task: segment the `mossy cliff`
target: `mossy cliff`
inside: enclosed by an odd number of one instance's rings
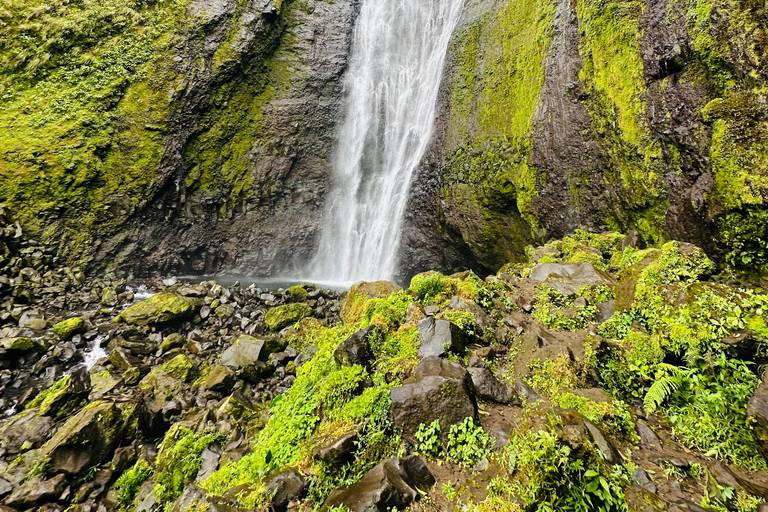
[[[241,263],[240,257],[270,238],[269,250],[258,255],[266,267],[308,248],[325,177],[325,162],[341,89],[339,81],[346,59],[355,7],[353,2],[217,0],[156,0],[55,2],[4,0],[0,9],[0,199],[16,212],[27,234],[59,247],[70,259],[146,271],[204,270]]]
[[[697,243],[713,255],[742,270],[767,270],[765,221],[768,217],[768,65],[768,12],[764,1],[682,0],[499,0],[470,3],[451,45],[439,104],[440,114],[434,139],[417,178],[404,260],[404,274],[423,265],[453,267],[462,258],[480,270],[496,269],[504,260],[524,258],[523,249],[530,241],[557,238],[580,227],[638,230],[649,244],[677,238]],[[443,241],[429,244],[424,235],[437,231]]]

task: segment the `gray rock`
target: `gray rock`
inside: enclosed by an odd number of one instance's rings
[[[447,439],[450,426],[461,422],[468,417],[477,418],[477,406],[473,391],[470,375],[460,364],[443,360],[434,355],[425,359],[415,368],[413,376],[400,387],[395,387],[390,390],[391,405],[390,416],[394,426],[403,432],[404,439],[411,443],[416,444],[415,434],[421,424],[429,425],[437,418],[440,422],[443,437]]]
[[[595,268],[591,263],[544,263],[536,266],[531,270],[529,278],[535,281],[541,282],[545,282],[554,289],[566,295],[574,295],[582,286],[595,286],[602,285],[612,287],[616,284],[616,280],[608,274]]]
[[[347,463],[352,461],[356,449],[359,436],[357,430],[344,435],[333,441],[315,448],[312,452],[313,457],[321,460],[332,467],[338,468]]]
[[[655,494],[657,490],[656,485],[653,483],[648,474],[643,468],[638,467],[633,471],[632,475],[633,479],[638,486],[650,492]]]
[[[48,480],[44,480],[37,476],[32,478],[15,489],[5,501],[5,504],[12,507],[23,507],[27,508],[46,501],[57,499],[62,492],[66,484],[66,480],[64,474],[59,474]]]
[[[652,429],[642,420],[638,419],[636,422],[636,429],[640,437],[640,446],[646,449],[654,450],[659,450],[663,448],[661,441]]]
[[[211,447],[205,448],[201,454],[202,463],[196,477],[196,481],[201,482],[208,478],[218,467],[221,456],[221,449],[216,445],[212,445]]]
[[[38,415],[35,411],[27,411],[13,417],[5,424],[0,432],[0,441],[10,454],[19,454],[22,445],[26,442],[31,443],[33,448],[39,447],[51,434],[54,426],[54,420],[47,416]]]
[[[334,357],[337,362],[344,366],[349,366],[358,365],[369,368],[371,363],[374,359],[374,355],[370,343],[370,337],[374,334],[375,326],[369,326],[367,328],[357,331],[339,345],[334,353]]]
[[[485,311],[479,306],[473,302],[469,302],[458,296],[453,296],[450,301],[448,307],[453,310],[460,310],[472,313],[476,323],[483,331],[487,328],[493,327],[493,322]]]
[[[466,337],[465,333],[456,325],[446,320],[429,317],[419,322],[417,326],[422,339],[422,342],[418,352],[420,358],[426,358],[432,356],[444,356],[449,352],[460,354],[465,352]]]
[[[302,498],[308,490],[309,484],[305,478],[294,468],[289,468],[269,476],[265,480],[265,485],[271,496],[272,505],[275,510],[282,511],[287,509],[289,502]]]
[[[264,351],[265,340],[245,335],[240,335],[234,340],[233,344],[222,353],[220,358],[222,365],[237,368],[241,368],[251,366],[255,364],[259,361],[266,361],[269,355],[265,349]]]
[[[332,492],[321,508],[321,512],[327,512],[329,508],[344,505],[354,512],[368,512],[389,511],[393,509],[402,510],[419,500],[420,492],[427,492],[435,482],[435,478],[422,460],[414,456],[409,457],[389,459],[379,464],[366,474],[359,482]]]
[[[519,404],[520,402],[514,389],[509,383],[505,382],[499,381],[488,368],[476,367],[469,367],[468,372],[470,373],[476,395],[479,399],[502,404]]]

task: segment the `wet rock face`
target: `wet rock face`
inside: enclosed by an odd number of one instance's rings
[[[422,341],[419,351],[419,357],[426,358],[436,356],[444,356],[450,353],[457,354],[461,354],[465,351],[466,337],[464,333],[459,327],[447,320],[430,317],[420,321],[417,325]]]

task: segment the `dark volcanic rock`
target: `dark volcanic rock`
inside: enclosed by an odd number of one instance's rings
[[[756,390],[748,405],[747,411],[749,416],[754,423],[753,430],[753,434],[757,442],[759,448],[764,457],[768,458],[768,373],[766,373],[763,378],[762,382]]]
[[[432,356],[443,356],[450,352],[457,354],[461,354],[465,351],[466,335],[460,328],[448,320],[437,319],[429,317],[416,324],[422,339],[422,342],[418,352],[420,358],[426,358]]]
[[[514,389],[509,383],[500,381],[493,374],[488,368],[476,367],[471,367],[467,369],[471,376],[477,398],[488,401],[503,404],[519,404],[519,400]]]
[[[356,332],[340,344],[334,352],[334,357],[339,364],[347,366],[359,365],[368,368],[374,357],[370,344],[370,338],[374,332],[375,326],[371,326]]]
[[[321,508],[321,512],[326,512],[331,507],[345,506],[354,512],[373,512],[388,511],[392,509],[403,510],[420,498],[419,491],[426,492],[435,483],[435,479],[423,461],[416,456],[389,459],[379,464],[366,474],[359,482],[332,492]]]
[[[450,426],[461,422],[468,417],[477,418],[477,406],[469,373],[460,364],[440,359],[435,355],[423,360],[416,368],[412,377],[401,386],[390,389],[391,406],[390,413],[394,427],[402,431],[405,439],[412,443],[416,442],[414,435],[421,424],[428,425],[438,418],[442,429],[442,436],[447,438]]]
[[[270,494],[272,506],[279,511],[285,510],[290,502],[303,497],[308,490],[309,484],[305,478],[294,468],[289,468],[273,475],[267,476],[265,483],[266,487]]]
[[[338,468],[352,460],[356,449],[359,436],[358,431],[353,431],[331,442],[313,449],[312,453],[313,457],[321,460],[332,467]]]

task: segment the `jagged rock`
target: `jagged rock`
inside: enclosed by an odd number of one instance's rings
[[[402,290],[402,287],[392,282],[386,281],[382,281],[366,282],[362,281],[353,284],[350,288],[342,303],[340,314],[343,319],[347,319],[358,296],[363,296],[367,298],[378,298],[387,297],[396,292]]]
[[[756,390],[748,405],[747,411],[749,416],[753,422],[753,427],[752,431],[759,448],[764,457],[768,458],[768,374],[766,372],[761,383]]]
[[[214,391],[225,392],[229,390],[234,383],[234,375],[224,365],[215,365],[210,370],[203,384],[204,388]]]
[[[466,335],[459,327],[447,320],[429,317],[416,324],[422,339],[418,352],[420,358],[426,358],[432,356],[443,356],[450,352],[461,354],[465,351]]]
[[[509,383],[498,380],[489,369],[480,367],[471,367],[467,370],[471,376],[477,398],[488,401],[503,404],[519,404],[519,400],[514,389]]]
[[[67,340],[76,334],[84,333],[86,329],[85,321],[79,317],[73,317],[62,321],[54,325],[53,328],[54,333],[62,340]]]
[[[359,437],[357,430],[346,434],[331,442],[315,448],[312,452],[313,457],[321,460],[332,467],[337,468],[349,462],[353,459]]]
[[[115,404],[101,401],[90,404],[66,422],[55,434],[52,438],[41,447],[40,454],[50,459],[49,470],[62,472],[72,475],[81,475],[89,468],[101,462],[107,455],[111,455],[114,448],[121,438],[123,429],[123,419],[121,411]]]
[[[640,437],[640,446],[646,449],[652,449],[659,450],[663,448],[660,440],[653,430],[642,420],[638,419],[636,422],[636,429]]]
[[[136,368],[140,368],[144,367],[144,363],[135,356],[131,354],[125,349],[117,346],[110,354],[109,360],[116,369],[123,372]]]
[[[64,377],[51,388],[39,394],[30,404],[31,407],[37,407],[40,414],[43,415],[63,416],[72,410],[71,408],[77,405],[75,402],[87,398],[91,388],[91,380],[88,372],[82,365],[73,371],[70,375]]]
[[[473,302],[469,301],[469,302],[458,296],[453,296],[450,301],[448,307],[453,310],[459,310],[471,312],[476,323],[480,329],[484,331],[487,328],[491,328],[494,324],[486,312],[479,306]]]
[[[303,318],[311,316],[313,312],[309,305],[302,303],[293,303],[271,308],[264,317],[264,324],[270,331],[277,331],[290,326],[296,323]]]
[[[229,347],[221,354],[220,359],[222,365],[238,370],[240,375],[251,380],[255,380],[266,368],[265,362],[268,358],[270,354],[281,349],[282,345],[271,340],[263,339],[259,339],[246,335],[240,335],[234,340],[233,344]]]
[[[656,493],[657,487],[650,478],[647,472],[642,468],[638,467],[633,471],[632,475],[633,479],[638,486],[652,493]]]
[[[285,510],[290,502],[302,498],[308,490],[309,484],[305,478],[294,468],[289,468],[269,476],[265,480],[265,484],[267,489],[271,496],[271,503],[275,510],[281,511]]]
[[[44,480],[37,476],[32,478],[15,489],[5,501],[5,504],[12,507],[30,507],[45,501],[58,498],[64,489],[66,482],[65,475],[59,474],[48,480]]]
[[[596,286],[600,285],[612,287],[616,285],[616,280],[608,274],[595,268],[591,263],[544,263],[536,266],[530,272],[529,279],[540,282],[545,282],[554,289],[566,295],[574,295],[582,286]]]
[[[332,507],[345,506],[354,512],[370,512],[389,511],[393,508],[401,511],[420,499],[420,492],[427,492],[435,482],[435,478],[421,459],[415,456],[385,460],[370,471],[357,483],[339,489],[331,493],[321,508],[321,512],[326,512]]]
[[[339,345],[334,353],[334,357],[337,362],[342,365],[347,366],[359,365],[367,368],[374,359],[374,355],[370,345],[370,339],[375,329],[374,325],[367,328],[357,331]]]
[[[166,352],[172,349],[180,347],[184,345],[184,338],[178,333],[172,333],[165,337],[165,338],[160,345],[160,351]]]
[[[36,448],[45,441],[52,432],[55,422],[51,417],[38,415],[34,410],[29,410],[21,413],[9,419],[0,432],[0,440],[2,444],[10,454],[18,454],[25,443],[29,443],[32,448]]]
[[[390,392],[391,403],[390,416],[395,427],[403,432],[403,436],[407,441],[415,444],[415,434],[421,424],[428,425],[438,418],[442,429],[442,435],[447,438],[450,425],[460,423],[467,417],[477,418],[477,406],[474,395],[470,375],[460,364],[440,359],[437,355],[425,359],[416,366],[414,375],[401,386],[392,388]]]
[[[145,300],[131,306],[119,314],[115,319],[116,322],[124,322],[128,324],[139,325],[161,324],[176,320],[184,319],[192,313],[193,309],[189,301],[183,297],[175,294],[166,292],[157,294]]]
[[[215,444],[205,448],[201,454],[201,465],[196,477],[195,480],[201,482],[206,479],[218,468],[221,457],[221,449]]]
[[[11,337],[7,338],[0,339],[0,348],[7,350],[20,351],[26,351],[34,349],[35,345],[31,338],[25,337]]]

